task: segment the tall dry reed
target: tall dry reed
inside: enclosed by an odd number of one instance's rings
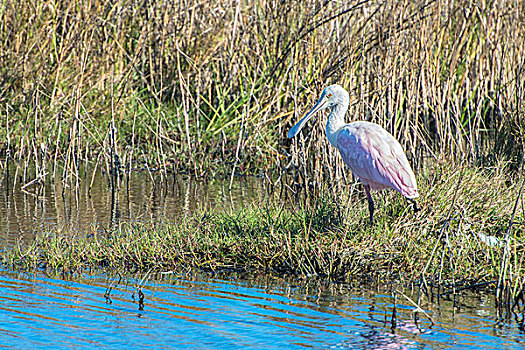
[[[75,177],[87,160],[112,171],[122,166],[183,170],[203,174],[216,171],[267,171],[288,166],[293,152],[298,171],[309,182],[350,176],[323,136],[323,125],[312,123],[310,136],[295,145],[285,139],[286,130],[313,104],[324,86],[338,82],[350,91],[352,100],[348,119],[367,119],[381,124],[401,141],[416,168],[424,159],[440,157],[491,163],[499,156],[519,163],[524,155],[522,121],[524,116],[525,6],[523,2],[491,1],[302,1],[132,1],[6,1],[0,6],[0,144],[3,163],[7,158],[38,164],[37,177],[57,173],[57,164],[61,164],[62,177]],[[53,169],[41,168],[51,161]]]

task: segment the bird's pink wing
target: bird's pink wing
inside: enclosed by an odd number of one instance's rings
[[[354,122],[347,125],[339,131],[337,139],[337,146],[345,163],[360,180],[374,189],[380,189],[389,187],[393,188],[409,199],[418,197],[417,188],[415,177],[401,146],[397,140],[389,133],[377,124],[365,122]]]

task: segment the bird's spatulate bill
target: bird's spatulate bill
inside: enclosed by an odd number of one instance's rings
[[[297,123],[290,129],[287,135],[288,138],[292,138],[297,134],[299,133],[309,119],[310,119],[319,111],[329,106],[329,101],[325,99],[325,95],[324,92],[314,107]]]

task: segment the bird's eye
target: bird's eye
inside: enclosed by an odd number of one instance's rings
[[[330,99],[332,97],[332,93],[329,93],[328,96]]]

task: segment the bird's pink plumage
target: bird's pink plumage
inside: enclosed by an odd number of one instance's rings
[[[377,190],[392,187],[404,196],[408,198],[414,198],[418,197],[417,188],[415,177],[399,142],[389,133],[379,125],[367,122],[360,121],[348,124],[340,130],[337,136],[337,146],[345,163],[362,182]]]

